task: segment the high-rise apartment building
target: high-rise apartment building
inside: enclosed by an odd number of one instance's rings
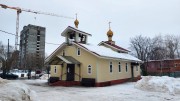
[[[21,30],[20,39],[20,55],[19,53],[20,59],[20,68],[28,69],[41,68],[42,68],[44,64],[45,50],[45,33],[46,31],[44,27],[43,27],[32,25],[29,24],[28,26],[24,26],[22,32]]]

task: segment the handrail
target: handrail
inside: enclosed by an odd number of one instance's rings
[[[80,79],[81,77],[79,74],[75,73],[75,75],[79,76]]]
[[[63,73],[65,74],[60,75],[60,76],[62,80],[62,76],[68,73]]]

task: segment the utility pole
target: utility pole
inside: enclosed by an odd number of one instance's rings
[[[10,67],[9,60],[10,56],[9,49],[9,38],[8,40],[8,45],[7,58],[7,66],[6,70],[8,70],[9,72]]]
[[[7,59],[8,61],[10,56],[9,51],[9,38],[8,40],[8,50],[7,55]]]

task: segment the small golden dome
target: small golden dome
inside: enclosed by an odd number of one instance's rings
[[[107,31],[107,36],[110,37],[114,36],[113,35],[113,33],[110,28],[108,32]]]
[[[74,22],[74,23],[77,29],[78,27],[79,21],[76,19]]]
[[[78,28],[79,22],[77,19],[77,12],[76,14],[76,20],[74,22],[76,28]]]

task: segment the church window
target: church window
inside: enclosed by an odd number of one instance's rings
[[[92,69],[91,65],[88,65],[88,74],[91,74],[92,73]]]
[[[54,73],[58,72],[57,71],[56,65],[54,68]]]
[[[109,69],[110,69],[110,73],[112,73],[113,69],[112,64],[112,62],[110,62]]]
[[[77,55],[80,56],[81,55],[81,51],[80,48],[77,48]]]

